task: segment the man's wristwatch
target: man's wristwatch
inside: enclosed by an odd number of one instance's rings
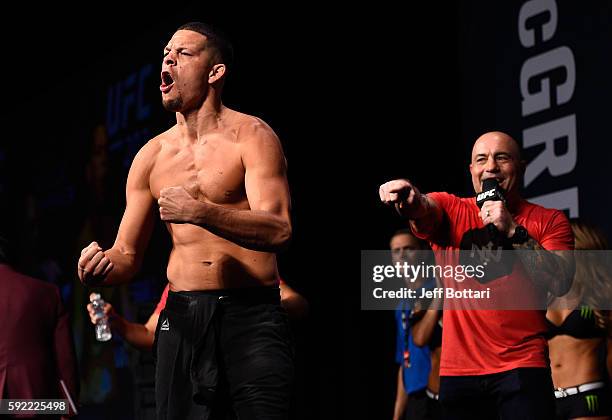
[[[515,229],[514,235],[510,238],[511,243],[514,244],[521,244],[525,243],[528,239],[528,233],[526,228],[521,225],[517,225]]]

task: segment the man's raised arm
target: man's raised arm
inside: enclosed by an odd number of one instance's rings
[[[415,233],[430,233],[436,230],[442,220],[442,211],[435,201],[419,191],[411,182],[405,179],[397,179],[382,184],[379,189],[379,195],[382,202],[388,205],[394,205],[397,211],[401,216],[410,220],[411,227]]]
[[[105,285],[117,284],[131,280],[141,266],[146,246],[150,238],[154,224],[153,213],[154,200],[149,187],[149,176],[151,167],[159,148],[158,144],[152,141],[144,146],[135,157],[129,172],[126,187],[126,208],[113,247],[105,251],[95,242],[84,248],[78,262],[78,275],[81,281],[86,284]]]

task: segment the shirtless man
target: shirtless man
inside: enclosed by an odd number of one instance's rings
[[[116,284],[130,280],[139,269],[154,222],[156,203],[161,220],[165,221],[173,243],[167,270],[170,292],[156,332],[155,354],[157,358],[156,393],[158,419],[185,418],[222,418],[230,408],[242,419],[287,417],[293,371],[291,346],[285,314],[279,306],[278,276],[275,253],[287,246],[291,237],[290,198],[286,174],[286,163],[279,139],[268,125],[259,119],[227,108],[222,104],[221,94],[231,59],[231,45],[209,26],[196,22],[180,26],[164,49],[160,87],[164,108],[176,113],[176,125],[148,142],[135,157],[128,176],[126,209],[113,247],[104,251],[95,241],[83,250],[78,262],[78,276],[86,284]]]

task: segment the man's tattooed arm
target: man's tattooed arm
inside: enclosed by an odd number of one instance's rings
[[[551,294],[558,297],[565,294],[570,290],[575,270],[573,251],[552,251],[546,250],[533,238],[529,237],[527,241],[521,244],[513,244],[513,248],[519,252],[516,253],[533,282],[537,287],[547,291]]]

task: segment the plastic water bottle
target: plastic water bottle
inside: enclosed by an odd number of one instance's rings
[[[96,316],[96,323],[95,327],[96,335],[96,340],[104,342],[110,340],[112,336],[108,318],[104,313],[103,309],[105,304],[99,293],[93,293],[90,297],[91,302]]]

